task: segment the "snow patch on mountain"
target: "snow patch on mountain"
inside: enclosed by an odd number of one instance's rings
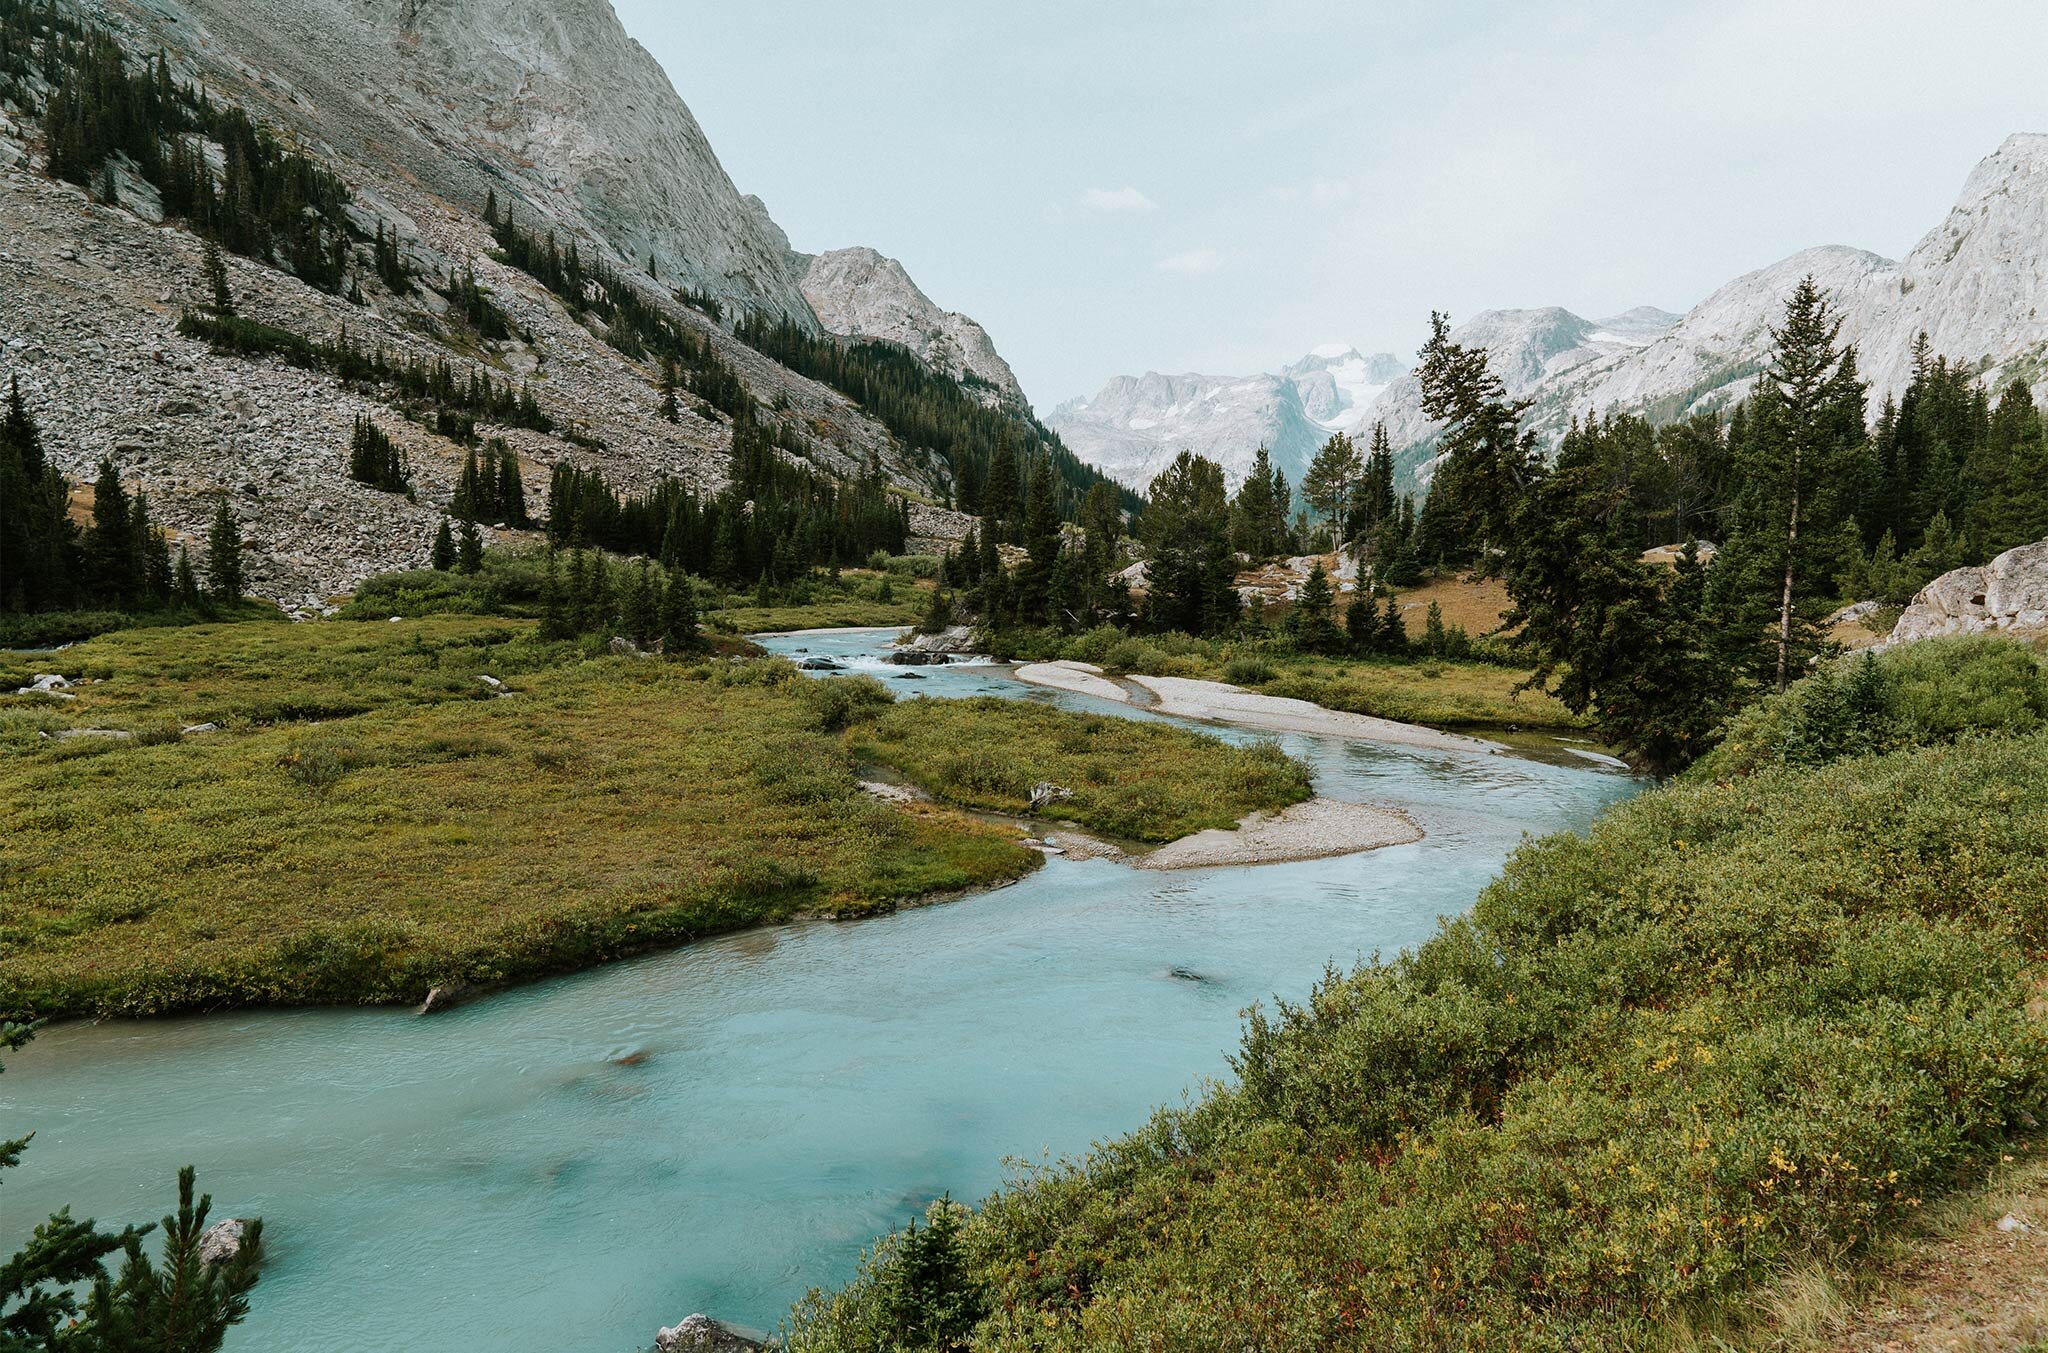
[[[1363,355],[1347,344],[1327,344],[1275,372],[1243,377],[1151,373],[1114,378],[1092,397],[1072,399],[1054,409],[1045,421],[1079,457],[1129,486],[1141,489],[1184,448],[1219,462],[1231,487],[1241,484],[1262,444],[1288,479],[1298,484],[1316,450],[1334,432],[1361,433],[1368,425],[1373,405],[1404,368],[1391,354]]]

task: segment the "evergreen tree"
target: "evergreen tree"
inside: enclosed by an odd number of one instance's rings
[[[1061,555],[1062,541],[1059,516],[1055,499],[1055,483],[1050,462],[1040,457],[1032,466],[1022,532],[1022,543],[1029,555],[1018,577],[1018,600],[1025,620],[1040,623],[1058,618],[1048,614],[1054,571]]]
[[[1235,588],[1235,560],[1229,542],[1229,511],[1221,468],[1214,462],[1184,451],[1152,482],[1148,507],[1138,520],[1138,533],[1149,549],[1147,620],[1154,628],[1200,634],[1221,632],[1236,622],[1240,603]]]
[[[966,1210],[944,1196],[930,1205],[921,1230],[914,1219],[905,1231],[892,1238],[878,1293],[884,1323],[891,1334],[890,1344],[904,1348],[943,1350],[965,1349],[967,1336],[982,1315],[980,1291],[970,1272],[968,1254],[962,1231]]]
[[[151,518],[146,495],[140,492],[134,496],[131,512],[131,531],[134,552],[140,568],[139,601],[144,607],[155,608],[170,604],[173,593],[173,565],[164,533]]]
[[[142,575],[130,498],[111,460],[103,458],[99,464],[91,523],[85,535],[84,546],[87,591],[97,604],[115,610],[133,610],[141,603]]]
[[[209,297],[209,309],[214,318],[221,320],[234,319],[237,313],[223,256],[211,237],[204,240],[202,248],[202,264]]]
[[[1286,544],[1286,481],[1272,464],[1267,448],[1262,445],[1256,451],[1253,464],[1232,505],[1231,534],[1234,548],[1256,562],[1271,558],[1283,552]]]
[[[1318,451],[1304,475],[1301,486],[1304,499],[1331,525],[1334,532],[1342,532],[1354,490],[1364,472],[1364,463],[1354,443],[1347,434],[1339,432],[1332,435]]]
[[[650,560],[641,559],[627,587],[623,606],[622,627],[626,636],[636,644],[650,646],[662,632],[660,589],[654,575],[654,565]]]
[[[244,1226],[236,1255],[209,1262],[199,1254],[211,1205],[210,1196],[193,1197],[195,1174],[189,1166],[180,1171],[177,1213],[163,1218],[163,1256],[154,1262],[143,1250],[143,1241],[156,1226],[127,1227],[118,1235],[100,1231],[92,1220],[74,1220],[65,1208],[37,1227],[25,1246],[11,1255],[0,1255],[0,1348],[12,1353],[76,1350],[80,1353],[214,1353],[230,1327],[245,1319],[263,1256],[262,1222],[253,1219]],[[0,1051],[18,1050],[32,1038],[36,1026],[0,1022]],[[0,1140],[0,1172],[19,1165],[31,1138]],[[124,1256],[118,1275],[109,1275],[105,1261],[117,1252]]]
[[[1773,329],[1774,352],[1757,397],[1751,401],[1749,443],[1739,454],[1745,493],[1738,536],[1730,545],[1772,565],[1779,582],[1773,670],[1775,688],[1782,691],[1793,675],[1795,653],[1815,650],[1813,619],[1802,613],[1801,604],[1826,591],[1844,560],[1844,528],[1850,525],[1843,502],[1843,487],[1857,476],[1856,462],[1868,452],[1862,421],[1864,388],[1856,372],[1853,350],[1837,346],[1841,320],[1812,277],[1803,278],[1787,303],[1783,325]]]
[[[540,638],[551,641],[572,638],[576,632],[570,593],[564,583],[554,547],[550,546],[545,551],[541,592]]]
[[[431,565],[434,570],[446,572],[455,568],[458,556],[448,517],[443,515],[433,541],[431,555]]]
[[[1021,517],[1022,499],[1014,448],[1008,436],[1004,436],[998,444],[989,464],[988,474],[982,490],[981,507],[985,536],[991,536],[1003,543],[1016,543],[1016,530]]]
[[[0,420],[0,611],[36,611],[63,608],[74,600],[72,557],[76,532],[68,516],[68,488],[60,472],[46,461],[39,428],[22,397],[18,376],[13,378]]]
[[[1332,618],[1334,595],[1320,560],[1313,564],[1288,619],[1289,628],[1298,646],[1310,653],[1334,652],[1338,645],[1338,633]]]
[[[688,575],[679,570],[670,570],[662,596],[659,624],[659,635],[664,653],[673,655],[691,652],[701,646],[694,587]]]
[[[680,411],[677,395],[680,377],[674,358],[665,358],[662,363],[658,387],[661,398],[659,411],[661,417],[672,424],[679,423]]]
[[[239,524],[224,494],[218,501],[208,538],[208,595],[211,600],[232,605],[240,601],[245,593]]]
[[[1477,559],[1484,573],[1496,572],[1513,537],[1513,515],[1539,464],[1532,435],[1522,432],[1519,422],[1529,403],[1509,398],[1499,377],[1489,369],[1486,350],[1469,348],[1451,341],[1448,317],[1437,312],[1418,372],[1425,415],[1445,425],[1439,445],[1440,457],[1427,504],[1424,558]]]
[[[1400,607],[1394,594],[1388,593],[1385,598],[1385,609],[1380,623],[1378,644],[1383,651],[1394,654],[1401,654],[1407,650],[1409,641]]]
[[[188,548],[181,543],[175,570],[174,593],[177,605],[184,609],[198,610],[202,603],[202,597],[190,559]]]
[[[1425,622],[1423,645],[1424,651],[1433,658],[1440,658],[1446,655],[1449,643],[1440,604],[1433,599],[1428,606]]]
[[[483,558],[483,541],[479,527],[473,520],[465,518],[460,523],[457,538],[457,569],[465,575],[474,575],[481,570]]]
[[[498,226],[500,221],[498,203],[494,188],[487,190],[487,199],[484,210],[483,219],[484,224],[494,228]]]
[[[1360,593],[1345,610],[1345,628],[1351,650],[1361,654],[1375,651],[1379,641],[1379,614],[1377,604],[1370,596]]]

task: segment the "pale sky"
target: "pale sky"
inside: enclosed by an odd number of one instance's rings
[[[1851,244],[1898,258],[1943,217],[1972,166],[2012,131],[2048,131],[2048,4],[2041,0],[1514,0],[1387,4],[1360,0],[1013,0],[1010,4],[947,0],[614,0],[629,30],[662,62],[740,190],[759,194],[800,250],[867,244],[899,259],[934,301],[980,320],[1042,411],[1115,375],[1153,370],[1240,374],[1273,368],[1331,340],[1413,356],[1430,312],[1559,304],[1592,318],[1646,303],[1681,312],[1733,277],[1813,244]]]

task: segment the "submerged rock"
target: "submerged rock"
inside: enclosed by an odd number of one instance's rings
[[[944,652],[937,652],[918,650],[897,650],[884,655],[884,661],[892,665],[905,666],[920,666],[945,665],[951,662],[950,655]]]
[[[831,657],[819,655],[804,658],[797,665],[800,670],[811,671],[845,671],[845,664]]]
[[[763,1344],[743,1336],[724,1324],[700,1313],[693,1313],[676,1326],[663,1328],[658,1334],[655,1345],[656,1353],[742,1353],[763,1348]]]
[[[203,1233],[199,1243],[199,1257],[205,1263],[225,1263],[239,1255],[246,1226],[242,1219],[228,1218],[217,1222]]]

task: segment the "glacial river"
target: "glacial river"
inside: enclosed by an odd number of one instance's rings
[[[113,1223],[157,1218],[173,1203],[175,1168],[192,1162],[219,1215],[263,1215],[273,1256],[230,1353],[629,1353],[692,1310],[768,1330],[808,1287],[845,1280],[861,1248],[942,1192],[971,1201],[1004,1181],[1004,1161],[1078,1152],[1225,1072],[1245,1007],[1276,995],[1300,999],[1326,967],[1413,945],[1471,902],[1523,835],[1580,828],[1642,783],[1598,768],[1287,737],[1326,795],[1401,804],[1429,834],[1418,844],[1321,861],[1170,874],[1055,859],[1023,882],[969,899],[851,924],[813,923],[759,930],[512,990],[428,1020],[390,1009],[282,1011],[48,1029],[0,1075],[0,1132],[38,1134],[0,1197],[0,1254],[57,1205]],[[996,667],[932,667],[912,681],[874,661],[883,637],[872,633],[771,639],[779,652],[831,653],[913,695],[989,694],[1132,715],[1123,707],[1021,687]]]

